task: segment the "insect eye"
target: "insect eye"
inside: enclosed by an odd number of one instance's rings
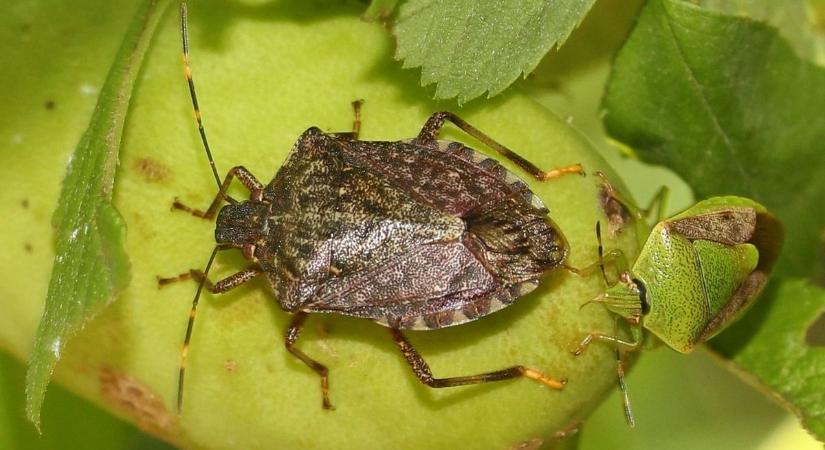
[[[646,289],[644,283],[639,280],[634,278],[632,281],[636,286],[638,290],[642,308],[642,314],[645,315],[650,311],[650,305],[647,300]]]

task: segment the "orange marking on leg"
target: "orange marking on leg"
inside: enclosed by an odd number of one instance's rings
[[[541,177],[541,181],[545,181],[565,175],[575,173],[584,176],[585,174],[583,167],[578,163],[567,167],[559,168],[548,171],[543,173]]]
[[[527,368],[526,367],[522,369],[523,375],[528,378],[538,381],[546,385],[551,388],[560,390],[563,389],[567,382],[565,379],[561,380],[557,380],[546,376],[542,373],[533,369]]]

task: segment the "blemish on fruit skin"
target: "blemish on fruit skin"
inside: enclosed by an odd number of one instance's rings
[[[230,373],[234,373],[237,369],[237,362],[233,360],[226,360],[224,363],[224,368]]]
[[[328,339],[330,335],[330,326],[326,321],[322,321],[317,324],[316,329],[318,336],[317,344],[321,350],[328,356],[335,359],[338,355],[334,347],[329,344]]]
[[[544,439],[536,437],[538,438],[533,438],[516,444],[508,448],[507,450],[537,450],[541,447],[544,442]]]
[[[136,160],[132,165],[133,167],[145,181],[152,183],[157,183],[166,181],[169,177],[171,172],[170,168],[157,160],[149,157],[145,157]]]
[[[93,95],[97,93],[97,88],[92,85],[87,83],[82,83],[79,89],[82,94],[87,95]]]
[[[583,423],[583,419],[574,419],[567,425],[563,428],[556,431],[553,435],[553,439],[558,442],[570,438],[578,433]]]
[[[112,405],[126,414],[133,417],[140,428],[150,433],[158,433],[169,434],[177,424],[177,417],[168,411],[164,404],[154,392],[142,383],[128,375],[109,368],[102,368],[99,373],[100,388],[102,396]]]

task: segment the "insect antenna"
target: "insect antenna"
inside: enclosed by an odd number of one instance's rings
[[[181,2],[180,8],[181,26],[180,24],[182,44],[183,58],[185,73],[189,89],[195,116],[198,126],[199,133],[210,165],[214,177],[219,189],[221,189],[222,183],[210,149],[202,119],[191,68],[190,63],[189,41],[188,34],[188,12],[186,2]],[[230,199],[231,204],[235,202]]]
[[[610,284],[607,278],[604,261],[604,253],[601,235],[600,225],[600,221],[597,221],[595,231],[598,244],[598,254],[599,266],[606,286],[609,286]]]
[[[183,344],[181,348],[178,385],[177,394],[177,411],[179,415],[182,409],[183,393],[183,387],[187,358],[188,350],[192,334],[199,299],[207,279],[207,276],[217,253],[222,247],[216,246],[213,251],[198,282],[198,287],[191,306]]]
[[[620,350],[616,347],[615,352],[617,362],[618,384],[623,397],[623,405],[625,418],[627,423],[631,428],[635,427],[635,419],[632,410],[629,395],[625,381],[624,363],[622,359]]]

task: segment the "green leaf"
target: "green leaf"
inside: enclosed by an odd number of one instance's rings
[[[490,97],[500,93],[522,75],[531,72],[550,49],[561,45],[586,14],[595,0],[574,1],[570,0],[525,0],[502,2],[487,0],[411,0],[401,7],[395,30],[398,43],[396,58],[404,60],[404,68],[421,67],[421,85],[436,83],[435,98],[442,99],[457,97],[460,104],[488,92]]]
[[[786,227],[785,247],[775,278],[781,275],[813,276],[821,272],[820,236],[825,222],[825,208],[814,207],[825,202],[825,116],[821,114],[825,99],[825,70],[799,58],[774,29],[751,20],[724,16],[678,0],[653,0],[644,8],[637,26],[616,59],[604,102],[606,128],[613,137],[633,148],[643,160],[672,168],[692,186],[699,198],[722,194],[739,194],[761,201],[783,220]],[[822,385],[787,372],[790,366],[809,377],[822,376],[825,352],[808,348],[804,342],[805,331],[822,309],[823,300],[819,292],[798,282],[776,280],[749,314],[710,344],[725,357],[731,359],[751,380],[772,390],[822,439],[825,435],[823,416]],[[774,358],[769,365],[755,355]]]
[[[385,19],[391,15],[395,8],[398,0],[372,0],[369,6],[362,16],[367,20],[381,20]]]
[[[41,407],[52,372],[68,340],[122,290],[129,282],[129,261],[124,249],[125,226],[120,215],[111,203],[115,172],[123,127],[133,88],[144,55],[159,19],[169,2],[165,0],[147,0],[138,9],[107,77],[88,127],[82,137],[70,159],[57,207],[53,217],[55,257],[44,313],[39,326],[26,378],[26,410],[28,418],[38,427]]]
[[[635,30],[617,58],[604,101],[605,125],[612,136],[633,148],[644,161],[669,166],[691,185],[699,198],[722,194],[736,194],[753,198],[763,203],[782,219],[786,227],[786,241],[781,270],[794,275],[813,276],[821,272],[820,234],[825,222],[825,208],[809,207],[825,203],[825,116],[821,113],[825,100],[825,69],[801,60],[773,29],[746,19],[726,17],[683,2],[656,0],[646,7]]]
[[[756,387],[763,387],[778,394],[783,404],[800,418],[804,426],[821,441],[825,440],[825,358],[825,348],[811,346],[806,341],[806,333],[818,317],[825,312],[825,290],[801,280],[787,279],[772,285],[766,302],[758,302],[749,314],[748,325],[740,323],[714,343],[715,350],[730,358],[728,366],[747,380],[755,381]],[[754,325],[757,317],[760,323],[757,329]],[[747,345],[741,345],[747,339]]]
[[[776,28],[782,37],[786,39],[799,55],[820,65],[825,65],[825,33],[815,27],[816,16],[814,7],[809,5],[809,1],[803,0],[787,0],[780,2],[773,0],[690,0],[695,4],[722,13],[747,17],[764,22]]]

